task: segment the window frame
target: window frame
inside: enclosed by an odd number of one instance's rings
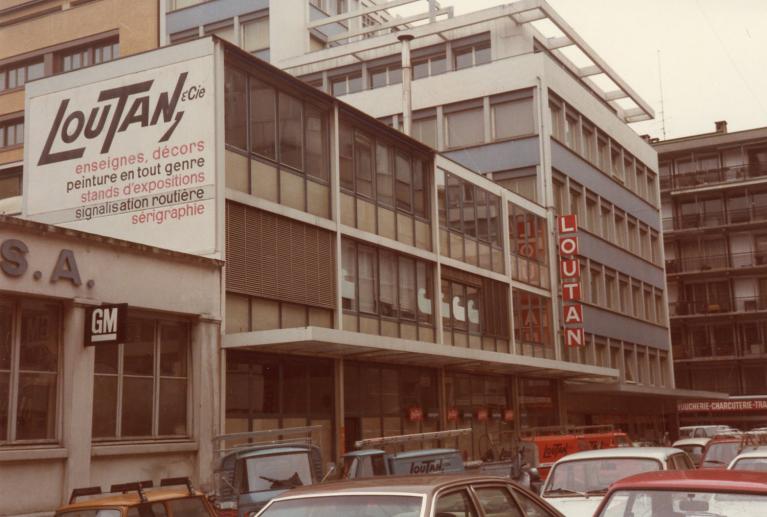
[[[191,322],[183,318],[162,317],[146,313],[129,313],[128,318],[135,321],[151,322],[153,329],[152,401],[151,435],[136,435],[124,436],[122,432],[124,381],[126,377],[143,378],[148,376],[140,374],[125,373],[125,349],[128,344],[124,343],[117,344],[117,371],[113,373],[97,372],[94,364],[93,374],[94,384],[96,376],[117,377],[115,421],[114,436],[91,436],[91,440],[95,443],[106,442],[121,442],[141,440],[151,440],[155,441],[170,440],[177,440],[181,438],[190,438],[193,434],[194,405],[192,400],[193,382],[192,326]],[[163,435],[159,433],[160,425],[161,387],[163,379],[186,379],[185,433],[181,434],[171,434]],[[164,375],[161,370],[162,356],[162,327],[174,325],[184,325],[187,340],[185,355],[186,376]],[[95,402],[92,411],[93,419],[97,418]]]
[[[0,448],[20,444],[48,444],[57,443],[61,437],[61,422],[63,415],[61,400],[63,389],[64,372],[63,341],[62,337],[63,329],[64,309],[59,303],[48,299],[36,299],[10,296],[0,300],[0,307],[5,307],[9,310],[11,317],[11,336],[8,377],[8,394],[7,419],[4,440],[0,440]],[[53,417],[53,437],[41,439],[17,439],[18,429],[18,402],[21,372],[22,320],[25,307],[43,305],[49,309],[55,307],[57,321],[55,330],[56,350],[56,372],[39,371],[56,376],[54,400],[55,406],[55,413]],[[39,372],[36,370],[23,369],[27,372]]]

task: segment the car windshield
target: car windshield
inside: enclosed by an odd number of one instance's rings
[[[705,457],[702,466],[705,467],[719,467],[728,465],[739,453],[739,442],[720,442],[718,443],[710,444],[705,454]]]
[[[378,495],[359,494],[361,495],[339,495],[320,497],[309,497],[278,501],[271,504],[259,517],[354,517],[360,516],[371,517],[419,517],[424,499],[416,496]]]
[[[636,490],[621,490],[613,493],[598,517],[650,516],[655,517],[728,517],[733,516],[754,517],[764,515],[764,510],[767,506],[767,495],[757,494],[675,491],[650,490],[646,491]]]
[[[693,429],[691,428],[685,428],[679,430],[679,437],[680,439],[685,438],[691,438],[693,433]]]
[[[565,497],[575,495],[593,495],[604,494],[611,483],[631,475],[651,471],[662,470],[662,466],[659,461],[647,458],[601,458],[599,459],[588,459],[563,462],[555,466],[549,476],[544,495],[554,497],[560,496]]]
[[[746,470],[762,472],[767,472],[767,457],[762,457],[758,458],[754,457],[752,458],[743,458],[735,462],[731,469],[734,470]]]
[[[247,485],[247,491],[253,492],[282,489],[288,489],[300,486],[312,484],[309,454],[305,452],[253,457],[246,459]]]

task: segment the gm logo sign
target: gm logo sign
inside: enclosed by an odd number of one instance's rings
[[[97,307],[88,308],[86,312],[85,331],[85,346],[91,346],[99,344],[118,344],[124,342],[127,319],[128,304],[110,304]]]

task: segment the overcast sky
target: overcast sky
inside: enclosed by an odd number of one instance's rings
[[[661,99],[658,68],[658,51],[660,51],[666,137],[671,138],[713,131],[715,120],[728,120],[729,131],[767,126],[767,0],[548,0],[550,4],[575,30],[656,112],[655,120],[631,125],[638,133],[663,138]],[[439,0],[441,7],[454,6],[456,15],[498,5],[513,3],[509,0]],[[419,2],[422,9],[426,2]]]

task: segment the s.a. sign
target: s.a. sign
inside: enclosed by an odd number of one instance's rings
[[[179,251],[208,255],[216,251],[215,226],[216,217],[215,78],[212,54],[180,60],[163,49],[156,55],[136,56],[36,82],[27,87],[27,125],[25,155],[24,216],[34,220]]]
[[[128,304],[112,304],[89,308],[86,310],[85,333],[85,346],[89,346],[103,344],[118,344],[124,342],[126,333]]]

